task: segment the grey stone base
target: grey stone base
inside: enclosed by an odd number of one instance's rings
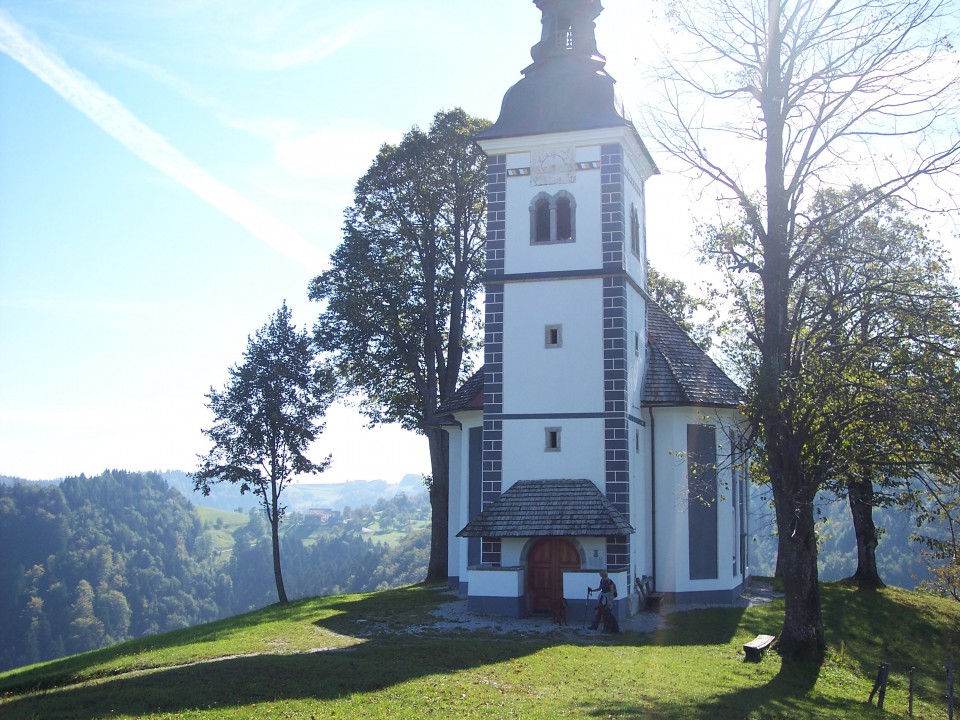
[[[495,597],[473,596],[467,595],[467,607],[468,611],[486,615],[497,615],[515,618],[523,618],[526,614],[526,603],[524,597]]]
[[[700,591],[692,591],[676,593],[664,593],[663,603],[683,605],[692,604],[732,605],[738,600],[744,589],[743,583],[732,589],[726,590]]]

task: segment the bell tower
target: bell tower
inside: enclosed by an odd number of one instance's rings
[[[574,0],[539,0],[536,4],[543,14],[541,41],[531,49],[531,54],[534,62],[545,62],[549,58],[572,56],[583,56],[595,59],[602,63],[604,59],[598,54],[595,32],[595,20],[602,10],[599,0],[588,2],[578,2]]]
[[[540,41],[531,48],[532,64],[522,71],[523,77],[505,93],[498,121],[476,138],[488,157],[488,200],[482,502],[486,508],[519,480],[589,479],[618,511],[640,529],[649,510],[641,499],[641,394],[647,359],[646,298],[645,181],[658,171],[636,129],[624,113],[596,43],[595,22],[603,9],[599,0],[533,0],[542,15]],[[642,531],[634,535],[575,540],[608,569],[629,574],[631,567],[647,567],[651,550],[649,536]],[[513,553],[496,538],[483,538],[483,563],[513,562]]]

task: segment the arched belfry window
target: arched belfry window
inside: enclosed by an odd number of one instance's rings
[[[552,196],[545,193],[538,194],[533,200],[530,206],[531,224],[531,243],[536,244],[568,243],[575,241],[575,212],[576,204],[573,195],[566,191],[561,191]]]
[[[557,195],[556,202],[556,214],[557,242],[570,242],[573,238],[573,221],[572,198],[568,195]]]
[[[534,203],[533,211],[534,217],[533,242],[551,242],[551,219],[550,198],[541,195]]]

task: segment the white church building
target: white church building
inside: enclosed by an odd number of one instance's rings
[[[640,579],[650,578],[653,589],[672,602],[734,602],[748,580],[746,476],[738,449],[740,389],[650,298],[646,290],[645,182],[659,172],[632,122],[625,116],[596,45],[594,21],[602,10],[599,0],[534,0],[542,15],[542,36],[520,81],[506,92],[498,122],[475,138],[488,157],[488,199],[484,366],[439,408],[437,420],[449,432],[449,578],[473,611],[517,617],[554,608],[564,599],[571,613],[580,612],[603,568],[618,586],[617,612],[622,618],[640,609]]]

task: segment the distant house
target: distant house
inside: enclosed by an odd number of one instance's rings
[[[304,516],[304,522],[309,524],[324,525],[339,523],[341,518],[341,512],[327,508],[312,508],[307,510]]]
[[[435,422],[449,431],[449,578],[475,611],[516,616],[552,609],[563,598],[574,608],[589,602],[587,591],[604,568],[618,586],[617,612],[622,616],[638,611],[642,578],[675,602],[733,602],[748,580],[746,474],[739,448],[741,390],[650,298],[646,291],[645,181],[658,171],[633,124],[623,113],[595,41],[594,21],[602,10],[598,0],[535,0],[542,13],[542,36],[520,81],[506,93],[498,121],[476,138],[488,157],[488,204],[484,366],[439,409]]]

